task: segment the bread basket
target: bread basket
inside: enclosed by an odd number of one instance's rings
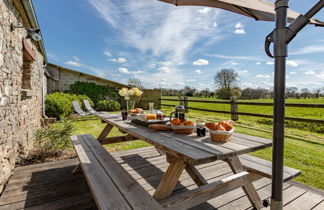
[[[173,133],[178,134],[192,134],[194,131],[196,127],[195,125],[193,126],[189,126],[175,125],[170,126],[172,127]]]
[[[232,136],[234,132],[234,128],[233,128],[229,131],[223,131],[213,130],[209,130],[210,135],[211,139],[211,141],[216,142],[229,142],[227,141],[231,140]]]

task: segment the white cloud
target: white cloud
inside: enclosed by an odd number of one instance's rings
[[[111,61],[117,63],[126,64],[127,63],[127,59],[122,57],[118,58],[115,58],[111,59]]]
[[[206,14],[211,11],[211,8],[205,7],[203,8],[198,10],[199,13],[202,14]]]
[[[287,60],[286,64],[288,65],[286,66],[293,67],[298,67],[298,63],[295,61],[291,60]]]
[[[261,62],[257,62],[254,64],[258,65],[261,65]]]
[[[315,75],[315,72],[312,70],[308,70],[310,71],[307,71],[303,74],[308,75]]]
[[[203,73],[202,72],[202,71],[198,69],[197,69],[193,71],[196,73],[199,74]]]
[[[231,60],[240,60],[257,61],[264,60],[264,57],[258,56],[234,56],[230,55],[214,54],[204,54],[207,56],[219,58]]]
[[[323,71],[319,74],[315,75],[316,77],[322,80],[324,80],[324,71]]]
[[[298,73],[294,71],[290,71],[289,74],[293,75]]]
[[[209,63],[209,61],[205,59],[199,59],[195,61],[194,60],[193,65],[201,66],[204,65],[208,65]]]
[[[129,72],[127,68],[121,67],[116,70],[120,73],[126,74],[129,74]]]
[[[112,55],[109,51],[104,51],[104,55],[105,55],[109,57],[113,56]]]
[[[165,73],[170,73],[170,68],[165,66],[163,66],[159,68],[158,71]]]
[[[235,66],[239,64],[236,62],[233,62],[229,63],[233,66]]]
[[[244,29],[242,28],[238,29],[235,29],[234,32],[236,34],[245,34],[246,33]]]
[[[198,80],[195,79],[186,79],[185,82],[194,82]]]
[[[259,74],[254,77],[258,78],[271,78],[271,76],[267,74]]]
[[[248,70],[240,70],[236,71],[237,73],[242,74],[248,73]]]
[[[177,7],[157,1],[153,1],[148,4],[147,1],[126,1],[98,0],[94,1],[88,0],[87,2],[96,10],[96,14],[107,23],[108,27],[112,27],[120,36],[120,38],[126,46],[134,48],[140,53],[156,57],[162,56],[167,60],[180,62],[184,61],[188,51],[199,41],[202,42],[201,48],[214,43],[224,36],[223,29],[215,30],[215,21],[217,26],[220,11],[212,8],[207,15],[203,14],[208,10],[196,7]],[[206,37],[212,37],[212,39],[206,39]]]
[[[78,62],[74,61],[66,61],[68,62],[64,62],[64,64],[69,66],[78,67],[82,66],[82,64]]]
[[[269,61],[265,63],[268,65],[274,65],[274,62],[273,61]]]
[[[118,72],[124,74],[131,74],[135,75],[145,73],[142,71],[129,71],[127,68],[121,67],[117,69]]]
[[[324,52],[324,46],[322,45],[309,45],[311,46],[307,46],[298,50],[294,52],[289,53],[292,55],[297,55],[310,54],[315,53]]]
[[[246,32],[245,33],[244,27],[239,21],[235,26],[235,27],[234,33],[237,34],[245,34]]]

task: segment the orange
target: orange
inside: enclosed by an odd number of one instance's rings
[[[179,118],[175,118],[173,119],[172,119],[171,123],[174,125],[180,125],[181,122]]]
[[[194,122],[190,121],[185,121],[184,125],[185,124],[187,126],[194,126]]]

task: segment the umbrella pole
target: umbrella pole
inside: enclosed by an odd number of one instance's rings
[[[282,201],[283,179],[283,165],[284,143],[284,128],[285,106],[285,91],[286,59],[287,55],[286,32],[287,16],[288,0],[278,0],[275,2],[276,20],[276,25],[273,36],[274,46],[274,55],[275,59],[274,74],[274,114],[273,137],[272,166],[272,183],[271,206],[271,210],[281,210],[283,205]]]

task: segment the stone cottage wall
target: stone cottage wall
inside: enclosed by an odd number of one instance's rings
[[[13,31],[10,30],[10,24],[22,25],[22,19],[12,4],[10,0],[1,0],[0,3],[0,194],[3,189],[6,182],[10,176],[15,165],[16,160],[20,154],[26,153],[31,149],[33,141],[33,134],[38,127],[39,129],[42,116],[42,83],[44,82],[43,61],[43,57],[32,42],[28,41],[36,53],[35,60],[31,65],[31,87],[28,92],[31,96],[26,97],[22,96],[23,60],[23,48],[22,39],[26,37],[26,31],[24,28],[16,29]]]

